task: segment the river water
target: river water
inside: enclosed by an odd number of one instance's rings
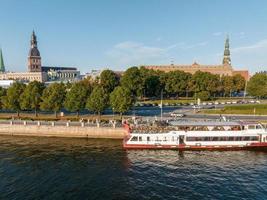
[[[121,141],[111,140],[100,140],[45,138],[13,137],[0,136],[0,199],[115,199],[195,199],[267,199],[267,152],[241,151],[220,151],[181,152],[173,150],[138,150],[124,151],[121,146]]]

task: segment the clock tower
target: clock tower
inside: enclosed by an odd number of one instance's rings
[[[28,71],[31,72],[40,72],[42,71],[41,66],[41,58],[40,53],[37,46],[37,38],[34,31],[32,32],[31,41],[31,46],[28,57]]]

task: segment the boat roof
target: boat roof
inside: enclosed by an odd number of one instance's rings
[[[238,126],[248,124],[240,121],[171,121],[168,123],[174,126]],[[254,122],[255,123],[248,123],[251,124],[258,124]]]

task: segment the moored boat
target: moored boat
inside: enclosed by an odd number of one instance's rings
[[[172,122],[171,125],[166,128],[147,128],[149,129],[137,128],[129,129],[129,134],[124,138],[123,145],[124,149],[168,149],[191,150],[206,150],[221,149],[228,150],[251,149],[258,149],[267,148],[267,132],[262,124],[255,122],[204,122],[198,121],[200,122]]]

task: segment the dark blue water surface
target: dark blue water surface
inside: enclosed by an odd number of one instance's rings
[[[267,152],[239,151],[219,151],[185,152],[161,150],[124,151],[121,146],[121,141],[113,140],[58,139],[49,138],[7,137],[0,136],[0,199],[126,199],[260,199],[267,199]]]

